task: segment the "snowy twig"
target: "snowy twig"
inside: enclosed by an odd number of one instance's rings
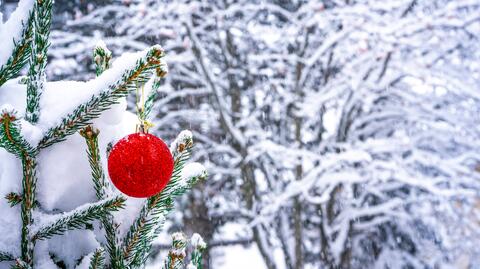
[[[215,98],[219,113],[221,122],[228,131],[234,140],[243,148],[246,146],[246,142],[245,138],[241,132],[235,127],[223,104],[222,97],[216,85],[213,80],[212,74],[207,68],[203,58],[204,54],[200,46],[200,43],[194,33],[191,24],[187,22],[183,24],[186,28],[190,39],[192,42],[192,51],[197,60],[204,75],[206,79],[208,86]]]
[[[0,262],[3,261],[13,261],[15,258],[10,254],[6,252],[0,251]]]
[[[48,239],[55,235],[63,234],[65,231],[84,227],[90,222],[101,218],[111,212],[116,211],[124,206],[125,198],[121,196],[118,196],[113,198],[107,199],[96,203],[81,207],[63,215],[50,223],[41,227],[37,231],[33,231],[32,241]]]
[[[12,52],[8,59],[4,64],[0,58],[0,86],[10,79],[16,76],[25,65],[26,64],[30,54],[30,46],[32,35],[32,30],[34,17],[34,13],[31,6],[28,6],[29,11],[25,13],[29,16],[25,20],[21,22],[23,27],[19,39],[15,40],[14,36],[12,41],[14,47]],[[21,0],[19,6],[24,4],[30,2],[26,0]],[[9,22],[3,25],[3,27],[10,22],[11,18],[10,18]],[[19,22],[11,22],[14,23],[21,23]],[[22,12],[20,9],[18,12]]]
[[[98,42],[94,49],[93,56],[93,60],[95,64],[96,74],[98,76],[100,75],[106,70],[110,67],[110,63],[112,56],[112,52],[108,49],[103,41],[99,41],[101,42]]]
[[[179,232],[172,234],[172,245],[170,249],[166,260],[162,269],[182,269],[184,265],[184,258],[186,257],[186,253],[187,239],[186,239],[184,234],[182,233],[177,233]]]
[[[95,129],[90,125],[80,131],[80,134],[85,138],[87,146],[87,150],[90,166],[92,173],[92,181],[93,181],[96,194],[98,200],[103,200],[106,196],[106,190],[110,187],[108,182],[105,179],[105,177],[101,163],[100,156],[100,152],[98,146],[98,137],[99,131]],[[107,213],[106,215],[101,217],[101,221],[105,230],[106,236],[107,248],[112,264],[121,263],[121,255],[119,247],[117,246],[116,227],[113,221],[111,214]]]
[[[103,269],[105,266],[105,257],[103,248],[98,248],[93,254],[89,265],[89,269]]]
[[[44,90],[44,85],[46,81],[45,70],[47,59],[47,52],[49,45],[49,39],[53,1],[54,0],[44,0],[40,1],[34,1],[33,14],[33,22],[32,27],[33,31],[32,38],[32,42],[30,42],[30,52],[28,77],[27,86],[27,103],[25,117],[26,120],[33,124],[38,121],[40,112],[40,98]]]
[[[110,185],[105,179],[105,177],[101,163],[100,156],[100,152],[98,146],[98,138],[99,130],[95,129],[90,125],[89,125],[80,131],[80,135],[84,136],[87,146],[87,150],[90,166],[92,173],[92,179],[94,186],[97,198],[100,200],[104,199],[106,194],[106,188]]]
[[[190,266],[192,268],[198,269],[202,269],[203,268],[202,259],[202,253],[206,250],[207,246],[203,239],[199,234],[195,233],[194,233],[191,238],[191,244],[193,248],[193,250],[191,255],[191,259]]]

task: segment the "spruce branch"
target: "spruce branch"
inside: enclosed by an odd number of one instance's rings
[[[18,194],[13,192],[9,192],[5,197],[9,203],[11,207],[13,207],[23,201],[21,195]]]
[[[2,86],[5,82],[14,77],[15,77],[26,64],[28,60],[31,51],[30,44],[32,36],[32,29],[34,14],[33,10],[31,10],[26,24],[22,21],[23,28],[20,40],[13,40],[14,45],[14,49],[12,54],[4,65],[0,66],[0,86]]]
[[[191,243],[193,247],[193,250],[191,256],[191,260],[190,264],[193,266],[189,266],[196,269],[202,269],[203,265],[202,264],[202,255],[205,250],[206,250],[207,246],[203,239],[199,234],[196,233],[192,235],[191,239]]]
[[[55,221],[47,226],[42,227],[37,231],[36,231],[32,237],[32,241],[42,240],[50,238],[55,235],[63,234],[66,230],[78,229],[82,228],[86,225],[95,220],[103,217],[110,212],[116,211],[123,207],[125,202],[125,198],[121,196],[116,196],[118,197],[111,198],[92,204],[87,207],[83,206],[71,212],[64,214]]]
[[[35,158],[36,152],[25,140],[20,133],[20,128],[14,113],[3,111],[0,117],[0,146],[4,147],[7,151],[14,154],[22,160],[23,172],[22,186],[23,190],[21,198],[17,197],[14,195],[9,197],[12,205],[14,201],[21,201],[21,216],[22,220],[21,243],[22,260],[31,265],[33,261],[33,245],[30,241],[28,236],[31,222],[32,224],[32,210],[35,206],[36,174],[36,162]]]
[[[51,17],[53,4],[53,0],[37,0],[34,2],[33,15],[33,30],[32,41],[30,44],[30,54],[29,61],[30,67],[28,72],[27,93],[27,102],[25,118],[28,122],[35,123],[39,120],[40,109],[39,104],[46,80],[45,73],[45,69],[47,61],[47,53],[49,45],[49,40],[51,21]]]
[[[164,265],[161,269],[179,269],[183,268],[184,264],[184,260],[186,256],[186,249],[187,241],[184,234],[182,233],[177,232],[172,235],[172,246],[169,251],[167,258],[164,263]]]
[[[87,152],[92,173],[91,173],[97,198],[101,200],[105,198],[105,190],[109,185],[105,178],[103,170],[100,159],[100,154],[98,146],[98,138],[99,130],[94,128],[90,124],[88,126],[79,131],[80,135],[84,137],[87,145]]]
[[[112,214],[109,214],[101,218],[102,224],[105,229],[106,237],[106,245],[108,253],[110,258],[111,268],[113,269],[120,268],[124,268],[124,262],[122,257],[122,253],[119,241],[116,236],[117,230],[117,225],[114,223]]]
[[[143,107],[139,109],[138,113],[139,115],[140,120],[144,120],[143,121],[147,120],[152,110],[156,96],[157,96],[157,92],[161,83],[161,78],[157,76],[153,77],[153,82],[151,86],[152,88],[147,96]]]
[[[11,254],[6,252],[0,251],[0,262],[3,261],[12,261],[16,259]]]
[[[81,136],[85,138],[87,146],[87,152],[92,173],[92,179],[98,200],[102,200],[106,195],[106,190],[109,186],[109,184],[105,179],[105,177],[101,163],[100,157],[100,153],[98,145],[98,138],[99,130],[95,129],[90,125],[89,125],[80,131]],[[120,268],[121,264],[121,251],[118,245],[116,234],[116,226],[111,215],[112,214],[107,214],[100,219],[105,230],[106,246],[110,257],[111,263],[115,265],[114,268]]]
[[[27,155],[22,157],[23,175],[22,185],[23,191],[21,210],[22,225],[21,242],[22,260],[26,262],[31,265],[33,262],[33,251],[34,245],[29,236],[31,225],[33,222],[32,211],[35,206],[35,195],[37,179],[36,172],[36,159]]]
[[[191,154],[192,145],[191,136],[183,139],[176,138],[176,145],[185,145],[180,151],[175,154],[174,170],[170,181],[162,192],[149,198],[141,210],[139,216],[130,228],[125,238],[123,246],[123,254],[127,266],[137,267],[144,263],[151,246],[153,239],[159,234],[160,230],[164,223],[166,215],[173,209],[173,199],[183,194],[189,189],[193,187],[198,180],[206,178],[206,172],[187,178],[182,178],[182,171]]]
[[[76,108],[72,112],[62,119],[60,124],[49,129],[46,133],[45,137],[39,142],[38,149],[45,148],[55,143],[65,140],[67,136],[72,134],[89,124],[91,120],[99,117],[101,112],[107,110],[112,105],[117,103],[120,98],[125,96],[136,88],[136,85],[145,83],[152,74],[152,71],[160,66],[161,60],[164,55],[163,49],[158,46],[153,46],[148,52],[145,57],[138,59],[134,68],[125,71],[118,82],[106,86],[107,90],[102,91],[98,94],[93,96],[86,102],[80,105]],[[101,76],[96,79],[103,79]]]
[[[105,252],[103,248],[98,248],[93,254],[91,258],[89,269],[103,269],[105,266],[105,259],[104,252]]]
[[[20,129],[15,116],[14,113],[3,111],[0,117],[0,146],[4,147],[7,151],[14,154],[22,160],[23,172],[23,177],[22,182],[23,192],[21,198],[12,195],[9,200],[13,206],[15,201],[21,201],[21,216],[22,220],[21,243],[22,260],[30,264],[33,262],[33,245],[30,241],[28,236],[29,232],[29,227],[32,222],[32,210],[35,205],[36,175],[36,168],[35,151],[23,138],[20,133]]]
[[[106,70],[110,67],[110,62],[112,58],[112,54],[110,50],[108,49],[103,41],[99,41],[101,42],[98,42],[94,49],[93,55],[94,63],[95,63],[96,75],[99,76]]]
[[[9,112],[5,110],[0,113],[0,147],[4,148],[9,152],[15,155],[19,158],[29,155],[33,156],[36,154],[36,150],[32,147],[29,144],[22,136],[20,132],[20,127],[18,121],[14,112]]]

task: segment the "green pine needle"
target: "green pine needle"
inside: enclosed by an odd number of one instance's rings
[[[97,198],[102,201],[106,195],[106,189],[109,185],[105,178],[100,158],[100,153],[98,145],[98,139],[99,131],[89,125],[81,130],[80,134],[85,138],[87,146],[87,152],[92,173],[92,179]],[[106,246],[111,262],[118,265],[113,268],[116,268],[122,265],[121,258],[121,252],[118,246],[116,235],[116,227],[114,224],[112,214],[107,214],[101,218],[101,221],[105,230]]]
[[[126,199],[121,196],[117,196],[88,206],[88,207],[75,210],[70,213],[65,214],[55,221],[47,226],[39,229],[32,237],[33,241],[48,239],[55,235],[62,235],[65,231],[75,229],[80,229],[92,221],[99,219],[111,212],[116,211],[123,207]]]
[[[156,76],[154,79],[153,83],[152,88],[145,100],[144,108],[143,109],[139,111],[139,116],[141,120],[147,120],[153,108],[154,102],[157,95],[157,90],[158,90],[160,86],[160,80],[162,79]]]
[[[23,23],[23,29],[20,40],[14,41],[14,49],[12,54],[4,65],[0,67],[0,86],[10,79],[16,76],[27,63],[31,52],[30,44],[32,33],[32,28],[34,16],[33,9],[29,14],[27,24]]]
[[[103,248],[98,248],[94,253],[92,257],[90,262],[89,269],[103,269],[105,266],[105,259],[104,252],[105,252]]]
[[[21,195],[18,194],[13,192],[9,192],[5,197],[9,203],[12,208],[21,202],[22,202],[22,198]]]
[[[35,123],[38,121],[40,112],[40,98],[44,90],[45,78],[45,69],[47,61],[47,54],[49,46],[49,39],[50,31],[53,0],[43,0],[41,1],[35,1],[33,11],[33,24],[34,31],[32,36],[33,40],[30,44],[29,70],[28,74],[27,91],[27,104],[25,118],[28,122]]]
[[[10,254],[6,252],[0,251],[0,262],[3,261],[13,261],[15,258]]]
[[[164,265],[161,269],[183,269],[184,267],[184,261],[186,254],[186,252],[185,254],[187,244],[185,236],[183,233],[174,233],[172,236],[172,246],[169,251],[167,258],[164,263]]]
[[[98,138],[99,130],[95,129],[90,125],[80,130],[80,135],[84,137],[87,145],[87,152],[89,160],[91,171],[92,179],[97,198],[101,200],[105,198],[105,190],[108,186],[108,182],[106,181],[101,162],[100,157],[100,152],[98,146]]]
[[[96,75],[99,76],[100,75],[106,70],[110,67],[110,62],[112,58],[112,54],[111,52],[103,43],[94,47],[93,58],[95,65],[96,71]]]
[[[36,154],[36,150],[32,147],[29,144],[20,134],[20,127],[17,120],[15,113],[13,112],[2,111],[0,115],[0,147],[4,148],[9,152],[16,155],[19,158],[29,155],[33,156]]]

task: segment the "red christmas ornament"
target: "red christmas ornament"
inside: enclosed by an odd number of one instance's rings
[[[173,172],[174,160],[167,145],[160,139],[153,135],[145,133],[134,133],[123,138],[114,145],[108,158],[108,170],[111,180],[117,189],[128,196],[140,198],[150,197],[162,191],[169,181]]]

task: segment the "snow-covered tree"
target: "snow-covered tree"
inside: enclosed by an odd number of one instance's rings
[[[174,198],[182,195],[198,181],[206,177],[206,171],[200,163],[187,163],[193,146],[191,131],[183,131],[163,154],[171,159],[172,171],[165,172],[166,178],[164,190],[148,195],[148,199],[137,199],[125,196],[112,186],[103,167],[109,154],[114,155],[117,145],[110,149],[108,145],[133,132],[137,123],[140,137],[153,138],[147,132],[147,125],[156,91],[167,71],[164,50],[157,44],[140,52],[124,54],[111,64],[112,53],[101,43],[96,46],[93,54],[97,77],[86,82],[72,81],[47,82],[45,72],[52,16],[53,0],[22,0],[6,22],[0,21],[1,50],[0,60],[0,195],[5,198],[0,202],[0,268],[143,268],[150,252],[153,240],[158,236],[169,212],[173,210]],[[201,254],[206,247],[198,233],[192,237],[193,252],[189,265],[185,264],[187,241],[183,234],[175,233],[172,248],[162,268],[201,268]],[[126,95],[136,91],[139,101],[138,116],[126,111]],[[146,173],[156,170],[145,164],[149,154],[158,155],[140,147],[141,154],[137,169],[144,168]],[[28,75],[19,77],[19,72],[26,66]],[[152,165],[164,166],[166,159]],[[109,158],[108,171],[112,168]],[[137,156],[128,156],[136,161]]]
[[[60,47],[59,54],[51,54],[58,63],[50,72],[59,76],[72,72],[82,77],[93,64],[79,65],[77,59],[89,59],[88,55],[78,54],[100,37],[116,51],[132,51],[160,41],[169,52],[170,75],[158,94],[165,97],[156,104],[155,132],[164,136],[174,136],[171,130],[189,127],[199,131],[196,158],[207,160],[213,180],[193,192],[188,208],[200,214],[184,214],[185,223],[200,223],[210,245],[255,242],[268,268],[303,268],[308,266],[334,268],[428,268],[458,262],[460,258],[475,266],[480,263],[474,247],[478,242],[479,173],[478,114],[480,8],[478,1],[416,0],[232,1],[173,1],[133,0],[119,1],[87,11],[68,23],[68,31],[54,31],[54,46]],[[220,230],[221,223],[244,222],[249,229],[236,240],[223,242]],[[200,202],[210,197],[208,205]]]

